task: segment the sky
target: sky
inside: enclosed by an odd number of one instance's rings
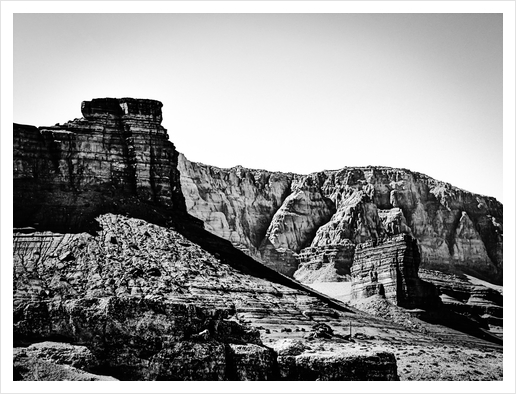
[[[52,125],[81,117],[81,101],[102,97],[126,97],[155,99],[163,102],[163,123],[173,143],[189,160],[222,167],[239,166],[303,174],[352,166],[385,166],[411,169],[472,192],[495,197],[503,202],[503,87],[502,14],[271,14],[14,14],[14,122],[39,126]]]
[[[408,168],[476,193],[506,199],[504,208],[505,258],[509,263],[504,267],[505,295],[511,306],[514,299],[514,216],[515,167],[514,156],[514,2],[495,1],[309,2],[227,2],[223,7],[217,2],[71,2],[19,2],[2,0],[1,25],[1,172],[2,244],[2,291],[2,343],[12,347],[11,256],[12,218],[11,169],[11,121],[39,126],[52,125],[81,117],[81,101],[102,97],[152,98],[163,102],[163,124],[178,150],[191,160],[222,167],[240,166],[303,173],[354,166],[374,165]],[[484,391],[514,392],[514,380],[499,382],[445,382],[409,382],[401,387],[351,385],[355,392]],[[34,382],[34,386],[9,387],[9,392],[75,392],[78,388],[49,382]],[[286,392],[317,392],[323,382],[309,383],[275,382],[273,386],[261,386],[264,392],[280,390]],[[504,347],[504,376],[509,376],[514,369],[514,338],[508,335]],[[118,392],[148,392],[149,382],[131,382]],[[197,391],[244,392],[249,388],[236,386],[217,388],[211,383]],[[508,332],[514,332],[514,308],[507,308],[503,323]],[[212,14],[226,10],[265,9],[266,14]],[[6,377],[10,363],[9,351],[1,354]],[[193,392],[189,382],[176,382],[179,391]],[[324,387],[325,392],[342,392],[342,384]],[[144,12],[158,10],[159,14],[115,14],[116,12]],[[504,42],[506,52],[502,54],[502,15],[491,12],[503,12]],[[169,386],[152,386],[156,392],[167,392]],[[74,12],[104,12],[113,14],[79,14]],[[203,14],[162,13],[169,12],[208,12]],[[298,14],[309,9],[315,13]],[[363,14],[346,13],[351,9]]]

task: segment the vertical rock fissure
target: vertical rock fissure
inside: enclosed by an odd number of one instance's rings
[[[150,147],[149,174],[149,180],[151,192],[152,200],[157,203],[157,197],[156,178],[156,174],[157,170],[156,165],[156,161],[154,149],[154,145],[151,141]],[[152,135],[150,137],[152,140]]]
[[[454,257],[454,250],[455,240],[460,220],[462,215],[462,211],[459,210],[454,217],[453,220],[450,230],[446,235],[446,241],[450,255],[450,256]]]
[[[121,136],[122,144],[124,152],[125,159],[126,157],[128,182],[132,192],[137,196],[138,184],[136,169],[136,165],[137,163],[135,151],[134,141],[130,125],[124,123],[122,119],[119,122],[119,128],[121,131]]]

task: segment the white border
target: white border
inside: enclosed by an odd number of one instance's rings
[[[514,368],[514,284],[515,196],[515,76],[515,5],[514,1],[394,1],[369,1],[365,2],[341,1],[281,1],[273,2],[247,1],[243,2],[225,1],[150,1],[146,2],[130,1],[90,1],[64,2],[28,1],[24,2],[2,1],[1,6],[2,45],[1,92],[1,164],[0,169],[2,190],[1,197],[1,244],[2,248],[1,281],[2,296],[1,321],[2,351],[1,358],[1,392],[77,393],[96,392],[130,393],[145,392],[212,392],[216,393],[265,392],[303,393],[320,392],[376,392],[389,393],[438,392],[477,393],[489,392],[512,393],[516,391]],[[12,375],[12,307],[12,167],[12,163],[13,73],[13,13],[80,13],[110,13],[364,13],[503,13],[504,33],[504,204],[505,261],[504,288],[506,303],[504,310],[504,382],[359,382],[131,382],[12,382]]]

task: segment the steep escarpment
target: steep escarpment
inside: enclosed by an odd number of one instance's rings
[[[121,99],[106,98],[82,102],[83,117],[63,124],[49,127],[38,127],[15,124],[13,131],[14,226],[53,229],[61,231],[95,230],[93,218],[99,214],[116,208],[121,214],[131,210],[135,214],[145,215],[152,211],[152,205],[165,206],[180,212],[184,210],[184,202],[179,185],[179,173],[177,169],[177,152],[162,125],[161,103],[155,100]]]
[[[266,217],[271,219],[264,233],[265,223],[261,222],[258,232],[252,226],[240,227],[237,222],[249,223],[245,209],[238,221],[227,206],[246,206],[242,199],[243,189],[238,187],[224,189],[224,201],[217,197],[220,192],[219,185],[211,179],[209,173],[236,174],[235,169],[219,169],[202,165],[204,172],[196,171],[200,164],[192,164],[182,156],[180,160],[182,185],[188,209],[191,214],[202,219],[201,206],[209,207],[210,215],[227,224],[227,233],[231,233],[233,239],[253,239],[254,248],[247,248],[248,253],[260,257],[264,263],[282,272],[311,281],[319,281],[317,272],[306,275],[306,265],[319,266],[321,277],[328,277],[330,271],[337,275],[336,268],[323,267],[317,263],[327,248],[341,248],[350,242],[354,245],[402,233],[410,234],[417,239],[421,252],[421,267],[447,272],[466,273],[499,283],[503,275],[503,206],[496,199],[467,192],[419,173],[386,167],[351,167],[336,171],[325,171],[306,176],[285,174],[285,181],[291,185],[281,190],[289,191],[276,211],[272,213],[278,202],[277,196]],[[343,260],[333,258],[331,265],[346,273],[352,260],[347,257]],[[265,199],[268,191],[252,179],[254,171],[239,169],[246,174],[247,182],[255,184]],[[203,183],[203,193],[199,193],[195,188],[198,183]],[[312,261],[305,257],[310,254],[317,257]],[[301,272],[295,274],[296,264]]]
[[[255,258],[260,256],[258,251],[273,217],[291,191],[293,175],[256,170],[250,170],[240,167],[224,170],[198,163],[191,163],[180,153],[178,167],[181,177],[181,186],[188,211],[195,214],[194,216],[202,220],[207,230],[221,237],[230,241],[237,247],[246,251]]]

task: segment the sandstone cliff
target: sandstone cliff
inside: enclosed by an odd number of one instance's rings
[[[327,278],[330,274],[337,278],[348,273],[351,262],[348,255],[344,260],[326,257],[321,260],[332,261],[329,267],[317,263],[329,248],[333,250],[368,241],[373,241],[401,233],[410,234],[417,239],[421,249],[421,267],[447,272],[468,273],[500,284],[503,273],[503,206],[496,199],[467,192],[419,173],[407,170],[382,167],[345,168],[337,171],[325,171],[304,176],[292,174],[284,174],[238,168],[222,169],[190,162],[181,154],[179,161],[181,184],[189,213],[208,222],[210,231],[233,242],[268,265],[299,280],[320,281],[316,271],[308,274],[307,265],[317,266],[322,278]],[[244,196],[259,195],[261,200],[271,201],[259,225],[254,227],[256,210]],[[261,182],[259,174],[266,177],[268,183]],[[231,179],[230,183],[221,183],[219,179]],[[313,254],[314,260],[306,257]]]
[[[119,99],[106,98],[83,102],[81,110],[84,117],[63,124],[50,127],[37,127],[15,124],[13,137],[14,227],[52,228],[61,231],[91,230],[95,228],[93,216],[114,208],[122,212],[135,209],[136,201],[143,203],[147,208],[141,207],[142,211],[155,204],[184,210],[184,201],[179,186],[179,173],[177,169],[177,152],[162,125],[161,103],[155,100]]]

